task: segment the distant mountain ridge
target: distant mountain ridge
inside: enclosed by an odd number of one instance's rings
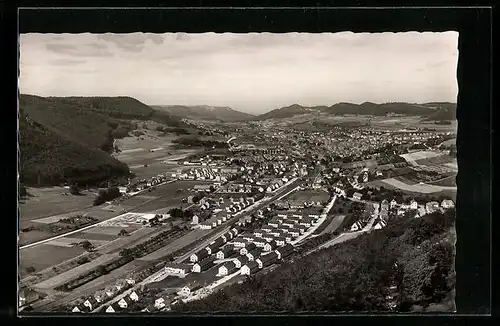
[[[281,119],[303,114],[318,113],[323,113],[337,115],[353,114],[354,115],[364,115],[383,116],[388,114],[415,115],[423,116],[430,120],[452,120],[456,119],[456,104],[447,102],[436,102],[419,104],[400,102],[386,103],[378,104],[370,102],[366,102],[359,104],[341,102],[330,106],[319,106],[307,107],[297,104],[273,110],[258,116],[253,119],[254,120]]]
[[[194,106],[174,105],[154,105],[153,108],[158,110],[162,110],[174,116],[191,119],[206,120],[219,120],[227,122],[248,120],[254,117],[254,115],[235,110],[229,107],[225,107],[201,105]]]

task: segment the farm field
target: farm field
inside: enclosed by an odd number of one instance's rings
[[[21,246],[38,241],[52,237],[54,234],[50,232],[46,231],[32,230],[34,231],[26,232],[19,232],[19,246]]]
[[[391,178],[382,180],[380,181],[389,186],[395,188],[407,191],[421,193],[426,194],[433,193],[445,190],[456,190],[456,187],[448,187],[426,184],[418,184],[410,185],[400,181],[396,179]]]
[[[46,244],[42,244],[21,251],[19,255],[20,266],[19,269],[22,276],[26,274],[26,268],[30,266],[34,267],[38,271],[57,264],[86,252],[82,247],[59,247]]]
[[[162,258],[198,240],[212,230],[193,230],[187,234],[177,239],[170,243],[166,246],[158,250],[138,259],[139,260],[150,261],[154,261]]]
[[[48,289],[56,287],[78,276],[87,272],[100,265],[108,262],[118,256],[117,254],[107,254],[99,257],[98,258],[69,270],[51,278],[37,284],[34,286],[40,289]]]
[[[415,161],[416,164],[421,165],[443,165],[446,163],[456,163],[456,159],[450,156],[445,153],[442,153],[442,155],[438,156],[421,159]]]
[[[140,229],[133,233],[128,236],[119,238],[105,245],[105,247],[99,248],[99,251],[103,253],[116,253],[127,247],[133,246],[141,242],[143,242],[169,228],[152,228],[146,227],[141,229]]]
[[[324,230],[319,233],[319,235],[323,235],[322,234],[335,232],[342,223],[345,217],[345,215],[336,215],[324,229]]]
[[[452,187],[456,187],[456,175],[453,175],[434,182],[428,183],[437,186]]]
[[[69,189],[62,187],[53,187],[49,188],[26,188],[29,195],[26,200],[19,200],[20,220],[21,222],[64,213],[83,209],[92,206],[94,195],[88,191],[82,191],[82,195],[77,196],[69,195],[61,195],[64,193],[69,193]]]
[[[433,158],[438,156],[442,156],[445,152],[431,151],[418,151],[416,152],[399,155],[403,158],[408,162],[410,163],[425,159]]]
[[[320,201],[320,202],[327,201],[329,198],[329,193],[325,191],[321,190],[299,190],[292,193],[283,199],[287,200],[300,201],[308,201],[306,202],[315,201],[313,202]]]
[[[74,243],[75,244],[80,243],[88,239],[83,238],[63,237],[64,238],[60,238],[47,242],[47,244],[60,247],[72,247]],[[89,241],[94,247],[98,247],[105,244],[109,242],[110,241],[96,240],[89,240]]]

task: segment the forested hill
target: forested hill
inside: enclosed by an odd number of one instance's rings
[[[182,128],[186,126],[179,118],[173,117],[166,113],[157,111],[135,99],[128,97],[44,97],[29,95],[20,95],[19,102],[21,169],[21,180],[27,185],[35,184],[50,185],[58,184],[68,178],[79,179],[86,183],[92,183],[110,177],[128,174],[128,169],[126,165],[110,157],[109,153],[113,148],[113,140],[125,136],[135,127],[131,120],[153,120],[174,128]]]
[[[455,214],[453,209],[443,213],[434,213],[418,219],[402,217],[390,221],[387,227],[360,236],[354,239],[303,257],[298,256],[267,274],[258,274],[248,277],[244,283],[229,286],[203,299],[186,303],[180,303],[172,307],[172,311],[211,312],[267,312],[286,311],[291,312],[312,311],[345,312],[349,311],[364,312],[382,312],[390,310],[389,303],[395,304],[394,311],[454,311],[454,291],[455,283],[454,262],[455,242],[453,233]]]
[[[254,117],[253,115],[235,110],[229,107],[206,106],[202,105],[196,106],[191,106],[172,105],[168,106],[151,106],[160,111],[164,111],[169,113],[175,116],[197,120],[218,120],[226,122],[241,121],[250,119]]]
[[[114,177],[126,176],[130,173],[127,165],[113,158],[107,153],[100,149],[84,145],[78,142],[73,141],[60,134],[54,132],[34,121],[21,112],[19,119],[19,137],[20,155],[19,162],[20,182],[25,185],[56,185],[64,182],[70,178],[81,184],[95,184]]]
[[[400,102],[386,103],[378,104],[370,102],[365,102],[361,104],[357,104],[341,102],[330,106],[319,106],[307,107],[296,104],[286,107],[276,109],[256,117],[255,120],[278,119],[291,117],[297,115],[303,114],[320,113],[336,115],[365,115],[382,116],[391,114],[413,116],[422,116],[430,120],[455,120],[456,103],[438,102],[419,104]]]

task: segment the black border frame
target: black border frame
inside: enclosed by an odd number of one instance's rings
[[[458,135],[457,140],[459,173],[457,177],[457,255],[456,259],[457,281],[457,291],[456,302],[458,314],[480,314],[487,315],[491,313],[491,239],[492,118],[492,9],[487,7],[477,8],[445,8],[441,7],[376,9],[372,8],[323,8],[315,7],[303,8],[227,8],[197,8],[157,9],[112,9],[58,10],[52,9],[19,11],[19,32],[71,33],[86,32],[183,32],[257,32],[261,31],[276,32],[298,31],[307,32],[330,32],[341,31],[364,32],[445,31],[454,30],[459,32],[459,57],[457,73],[459,92],[457,103]],[[14,136],[17,132],[13,107],[17,107],[17,50],[17,7],[7,5],[3,11],[2,20],[5,24],[3,46],[7,61],[2,61],[3,75],[9,82],[4,87],[6,107],[3,131],[9,140],[9,151],[13,157],[6,155],[4,171],[8,184],[16,182],[16,160],[13,154],[17,149]],[[7,301],[7,309],[1,309],[12,317],[16,315],[15,299],[17,288],[12,281],[6,282],[13,285],[2,299]],[[9,247],[18,241],[11,230],[18,227],[14,221],[12,226],[6,227]],[[11,190],[1,197],[7,203],[15,203],[17,199]],[[128,319],[145,322],[152,318],[139,320],[132,316],[124,314]],[[6,279],[17,279],[16,268]],[[349,321],[354,322],[361,318],[345,316]],[[34,6],[28,0],[18,6]],[[15,206],[5,218],[18,212]],[[177,315],[161,317],[177,319]],[[120,323],[125,322],[124,318],[118,317]],[[30,323],[36,320],[22,318]],[[18,264],[9,259],[10,265]],[[82,320],[94,317],[78,317]],[[311,317],[310,322],[319,318]]]

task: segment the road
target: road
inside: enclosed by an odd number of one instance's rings
[[[19,247],[19,250],[21,250],[36,246],[61,238],[66,237],[70,235],[90,229],[117,219],[132,210],[137,209],[146,204],[154,200],[156,200],[159,198],[154,198],[147,201],[132,208],[124,209],[119,215],[114,217],[82,228],[72,231],[59,235],[46,239],[42,240],[29,244]],[[177,180],[172,180],[156,185],[155,187],[174,182]],[[140,193],[140,192],[132,194],[131,198],[132,197]]]

